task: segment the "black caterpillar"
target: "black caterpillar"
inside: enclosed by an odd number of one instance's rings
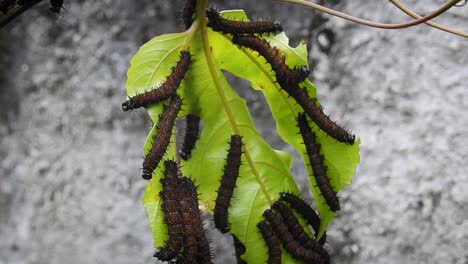
[[[16,1],[14,0],[0,0],[0,11],[4,14],[8,13],[9,9],[15,5],[16,3]]]
[[[339,200],[337,196],[330,183],[326,170],[323,157],[320,153],[320,145],[316,141],[316,137],[314,133],[309,126],[306,115],[304,114],[298,114],[298,126],[304,142],[315,179],[319,189],[323,196],[330,209],[335,212],[340,210],[340,205]]]
[[[276,75],[276,79],[282,87],[292,83],[295,84],[299,83],[303,81],[307,78],[309,74],[309,70],[306,66],[302,66],[296,69],[292,69],[288,67],[285,63],[285,56],[281,54],[277,48],[271,47],[269,43],[265,40],[254,36],[241,35],[234,35],[232,42],[235,44],[246,47],[253,50],[257,52],[266,59],[266,60],[271,66]]]
[[[190,158],[192,150],[194,149],[197,139],[198,141],[199,133],[200,119],[198,116],[192,115],[187,115],[186,120],[185,136],[184,137],[182,148],[179,152],[180,157],[184,160],[188,160]]]
[[[303,217],[307,220],[309,225],[313,228],[316,236],[319,234],[320,226],[320,218],[312,208],[303,200],[297,196],[291,193],[281,192],[279,200],[286,202]],[[326,231],[318,242],[323,245],[326,241]]]
[[[190,28],[194,20],[194,13],[195,15],[197,1],[195,0],[185,0],[185,1],[182,13],[182,17],[185,28],[186,29]]]
[[[63,4],[64,0],[50,0],[50,5],[49,9],[50,11],[55,13],[60,14],[62,7],[63,9]]]
[[[271,228],[265,221],[262,221],[257,224],[257,227],[260,231],[264,240],[267,245],[268,251],[268,258],[267,263],[270,264],[281,264],[281,251],[280,242],[278,238]]]
[[[176,257],[181,250],[184,236],[184,231],[182,223],[182,216],[180,212],[178,180],[178,171],[177,164],[173,161],[167,160],[169,161],[165,161],[165,169],[164,176],[161,180],[162,186],[162,191],[159,193],[162,200],[162,204],[161,208],[164,213],[164,221],[168,227],[168,232],[169,238],[164,247],[154,254],[154,257],[164,261],[168,261]]]
[[[307,92],[299,87],[299,83],[305,80],[309,73],[308,67],[303,66],[296,69],[290,69],[285,63],[285,58],[278,49],[271,47],[267,41],[253,36],[239,36],[235,35],[232,40],[233,43],[249,48],[257,52],[264,57],[271,66],[276,75],[276,79],[280,86],[284,90],[293,98],[297,101],[313,121],[325,132],[332,137],[341,142],[353,144],[355,140],[355,136],[351,134],[333,121],[325,114],[320,106],[317,106],[317,99],[308,97]]]
[[[198,207],[198,196],[196,188],[192,180],[188,178],[184,177],[179,179],[179,191],[183,195],[179,195],[180,203],[180,209],[182,217],[182,221],[184,226],[184,250],[183,257],[187,263],[195,263],[206,264],[211,263],[211,249],[204,229],[200,211]]]
[[[296,217],[289,207],[287,207],[284,203],[280,202],[275,202],[272,207],[276,211],[282,216],[283,220],[287,227],[289,232],[293,235],[294,239],[299,242],[298,243],[306,248],[318,253],[321,255],[325,263],[330,263],[330,257],[326,251],[316,241],[312,239],[308,236]]]
[[[215,227],[223,233],[227,233],[230,229],[228,223],[228,209],[230,206],[230,202],[232,198],[237,179],[239,175],[239,169],[241,164],[242,144],[242,138],[238,135],[231,135],[230,147],[228,152],[227,161],[224,170],[224,174],[221,179],[221,182],[215,204],[214,213],[214,217]]]
[[[287,227],[282,218],[276,213],[268,209],[264,212],[264,216],[271,226],[275,233],[278,237],[283,245],[283,246],[287,252],[297,259],[303,260],[310,261],[314,263],[325,263],[321,255],[317,252],[305,248],[295,240],[290,232],[289,232]]]
[[[164,109],[161,115],[157,125],[158,131],[153,137],[153,144],[151,148],[145,158],[143,164],[143,170],[142,179],[148,180],[152,178],[152,173],[159,163],[163,157],[166,151],[169,144],[172,133],[172,129],[175,123],[177,115],[180,110],[182,104],[182,100],[177,96],[173,96],[170,102]]]
[[[208,26],[212,28],[215,31],[220,31],[224,33],[238,35],[242,35],[247,34],[251,35],[256,33],[261,34],[268,33],[272,33],[276,34],[283,31],[282,27],[280,23],[275,21],[238,21],[226,19],[221,17],[219,13],[215,9],[211,8],[206,11],[206,15],[208,19]]]
[[[241,258],[241,257],[246,251],[245,245],[233,234],[232,235],[232,236],[234,244],[236,259],[237,264],[246,264],[248,263]]]
[[[122,110],[127,111],[138,108],[147,106],[158,103],[165,100],[174,95],[177,89],[184,78],[191,64],[191,54],[187,51],[183,50],[180,54],[180,59],[177,63],[175,67],[172,68],[172,73],[168,76],[166,81],[160,86],[151,90],[134,96],[130,98],[122,104]]]

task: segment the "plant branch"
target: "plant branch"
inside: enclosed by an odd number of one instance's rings
[[[0,29],[7,25],[10,22],[30,8],[38,3],[42,1],[43,0],[31,0],[29,1],[25,1],[25,3],[16,7],[9,12],[5,15],[4,16],[0,16]]]
[[[467,33],[450,28],[436,23],[431,21],[426,21],[425,24],[441,30],[444,31],[457,35],[467,38],[468,38],[468,33]],[[413,12],[407,8],[402,4],[399,2],[395,0],[388,0],[401,10],[410,16],[416,19],[422,18],[421,17],[421,16],[416,13]]]
[[[451,0],[434,12],[429,15],[420,18],[415,20],[403,23],[395,24],[390,24],[374,22],[352,16],[311,2],[304,0],[273,0],[280,2],[286,2],[306,6],[320,11],[335,16],[354,22],[360,24],[372,27],[387,29],[396,29],[405,28],[417,25],[425,22],[438,16],[446,11],[456,4],[462,0]]]

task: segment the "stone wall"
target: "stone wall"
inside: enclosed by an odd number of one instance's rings
[[[47,3],[42,3],[0,31],[0,193],[0,264],[154,263],[151,236],[141,201],[145,183],[140,177],[142,147],[151,125],[145,111],[121,112],[120,105],[126,96],[124,87],[128,62],[139,46],[153,36],[182,30],[181,22],[177,17],[179,5],[170,1],[128,0],[65,1],[65,9],[60,17],[48,13]],[[361,161],[352,185],[340,192],[343,210],[330,227],[328,245],[335,263],[468,263],[468,138],[468,43],[465,39],[424,26],[401,30],[380,30],[357,25],[304,8],[265,1],[216,1],[215,7],[245,8],[251,17],[271,17],[281,22],[294,44],[303,38],[309,43],[312,78],[318,88],[317,92],[327,113],[361,137]],[[408,20],[387,2],[368,1],[325,1],[334,7],[357,16],[385,22]],[[261,133],[276,147],[291,151],[273,132],[274,123],[267,107],[260,95],[247,88],[245,82],[233,81],[246,99]],[[436,21],[467,31],[467,6],[451,10]],[[324,28],[330,29],[336,36],[328,52],[321,51],[317,44],[317,33]],[[419,12],[426,13],[436,9],[443,1],[403,1]],[[217,247],[216,263],[233,261],[227,238],[225,244]],[[302,176],[305,172],[296,154],[294,174]],[[297,177],[303,191],[307,188],[302,177]]]

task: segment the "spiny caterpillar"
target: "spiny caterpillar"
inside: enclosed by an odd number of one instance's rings
[[[232,135],[231,137],[227,160],[224,170],[224,174],[221,179],[221,183],[219,188],[217,197],[215,203],[214,213],[214,217],[215,227],[223,233],[229,232],[228,217],[228,209],[230,206],[230,202],[232,198],[237,179],[239,175],[239,169],[241,164],[242,144],[242,140],[241,136],[237,135]]]
[[[60,13],[62,8],[63,8],[63,4],[64,0],[50,0],[50,5],[49,9],[50,11],[58,14]]]
[[[285,57],[281,55],[278,49],[271,47],[267,41],[253,36],[233,36],[232,43],[249,48],[257,52],[264,57],[271,66],[276,75],[276,79],[280,86],[284,90],[293,98],[297,101],[315,123],[325,132],[332,137],[341,142],[353,144],[355,140],[355,136],[351,134],[347,131],[331,120],[328,116],[324,114],[322,108],[316,105],[317,99],[308,97],[307,92],[299,87],[299,83],[303,81],[307,78],[309,71],[307,67],[303,66],[298,69],[290,69],[285,63]]]
[[[330,136],[339,141],[344,142],[348,144],[354,144],[355,136],[351,134],[340,126],[335,122],[330,119],[330,117],[325,114],[320,106],[317,106],[317,99],[308,97],[306,90],[299,87],[298,84],[289,84],[282,87],[289,95],[297,101],[297,102],[304,110],[314,123],[322,130]]]
[[[294,239],[292,235],[289,231],[281,216],[269,209],[264,212],[264,217],[270,224],[275,233],[278,237],[286,251],[290,254],[297,259],[309,261],[316,263],[325,263],[320,254],[317,252],[305,248]]]
[[[0,11],[4,14],[6,14],[10,8],[16,4],[16,1],[14,0],[0,0]]]
[[[162,186],[162,191],[159,193],[162,200],[162,204],[161,208],[164,213],[164,221],[168,227],[168,232],[169,238],[164,247],[154,254],[154,257],[164,261],[168,261],[176,257],[180,251],[183,243],[184,231],[182,224],[182,216],[179,209],[178,178],[178,171],[177,164],[173,161],[168,160],[164,162],[165,168],[164,176],[161,180]]]
[[[315,243],[306,233],[293,213],[284,203],[280,202],[276,202],[272,205],[272,209],[273,209],[281,215],[284,221],[287,226],[289,231],[300,244],[310,249],[313,243]]]
[[[198,207],[198,196],[196,188],[192,180],[186,177],[179,178],[179,191],[181,191],[181,195],[179,195],[180,208],[184,231],[184,250],[183,257],[187,263],[199,263],[203,264],[207,263],[211,263],[211,251],[208,240],[206,236],[206,232],[203,227],[200,211]]]
[[[315,134],[311,129],[308,123],[307,118],[305,114],[298,114],[298,126],[303,139],[312,169],[313,175],[314,176],[319,189],[323,196],[330,209],[335,212],[340,210],[340,205],[339,200],[337,196],[330,183],[326,170],[323,157],[320,153],[320,145],[316,142],[316,138]]]
[[[245,47],[249,48],[257,52],[266,59],[266,60],[271,66],[276,75],[276,79],[281,86],[283,86],[292,83],[299,83],[303,81],[307,78],[310,73],[308,67],[304,66],[298,68],[292,69],[288,67],[285,63],[285,56],[281,54],[277,48],[271,47],[269,43],[265,40],[254,36],[238,35],[234,35],[232,41],[235,44]]]
[[[289,207],[287,207],[284,203],[280,202],[275,202],[272,207],[276,211],[282,216],[283,220],[287,227],[289,232],[293,235],[294,239],[301,245],[308,249],[312,250],[320,254],[325,263],[330,263],[330,257],[326,251],[314,240],[313,240],[308,236],[296,217]]]
[[[267,245],[268,251],[268,258],[267,263],[270,264],[281,264],[281,251],[280,242],[278,238],[271,228],[265,221],[262,221],[257,224],[257,228],[259,229],[261,234]]]
[[[297,196],[291,193],[281,192],[279,200],[286,202],[303,217],[307,220],[308,223],[314,230],[316,238],[319,233],[320,227],[320,218],[312,208],[303,200]],[[319,241],[320,244],[324,244],[326,240],[326,233],[324,233]]]
[[[152,178],[152,173],[159,163],[163,157],[166,151],[169,144],[172,133],[172,129],[175,123],[177,115],[180,110],[182,103],[180,96],[174,95],[169,104],[165,106],[163,111],[160,117],[157,125],[158,131],[153,137],[153,144],[150,149],[144,160],[143,165],[143,170],[142,179],[148,180]]]
[[[177,257],[177,263],[194,263],[211,264],[211,249],[206,235],[198,206],[198,196],[195,185],[191,179],[184,177],[178,178],[179,171],[177,165],[174,161],[168,160],[165,163],[165,169],[164,178],[161,179],[163,190],[159,193],[163,202],[161,208],[165,214],[164,220],[168,227],[169,238],[165,246],[153,255],[160,260],[169,261]],[[182,246],[184,248],[182,255],[177,256],[182,250]]]
[[[276,34],[283,31],[282,27],[280,23],[275,21],[239,21],[226,19],[220,16],[220,15],[215,9],[211,8],[206,11],[206,15],[208,19],[208,26],[212,28],[215,31],[220,31],[224,33],[238,35],[242,35],[247,34],[251,35],[257,33],[257,34],[272,33]]]
[[[241,257],[246,251],[245,245],[233,234],[232,235],[232,236],[234,244],[236,258],[237,264],[245,264],[248,263],[241,258]]]
[[[182,146],[182,148],[179,152],[180,157],[184,160],[188,160],[190,157],[191,153],[194,148],[199,135],[200,118],[198,116],[192,115],[187,115],[186,119],[186,123],[185,134]]]
[[[194,20],[193,16],[194,16],[196,9],[197,0],[185,0],[185,1],[182,13],[182,17],[185,28],[186,29],[190,28]]]
[[[122,104],[122,110],[127,111],[138,108],[147,106],[158,103],[165,100],[174,95],[177,89],[184,78],[192,62],[190,53],[186,50],[180,51],[180,59],[177,63],[175,67],[172,68],[172,73],[168,76],[166,81],[160,86],[149,91],[136,95],[128,100]]]

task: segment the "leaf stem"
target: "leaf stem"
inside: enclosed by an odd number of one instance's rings
[[[437,10],[429,15],[419,18],[415,20],[403,23],[395,24],[390,24],[374,22],[367,20],[355,17],[317,4],[304,0],[273,0],[280,2],[287,2],[300,5],[306,6],[320,11],[325,13],[345,19],[356,23],[372,27],[387,29],[397,29],[409,27],[417,25],[425,22],[438,16],[443,13],[449,9],[461,0],[451,0],[449,1]]]
[[[467,38],[468,38],[468,33],[467,33],[450,28],[436,23],[431,21],[429,21],[423,22],[428,25],[438,29],[444,31],[457,35]],[[407,8],[402,4],[399,2],[395,0],[389,0],[389,1],[401,10],[410,16],[416,19],[422,18],[421,17],[421,16]]]

